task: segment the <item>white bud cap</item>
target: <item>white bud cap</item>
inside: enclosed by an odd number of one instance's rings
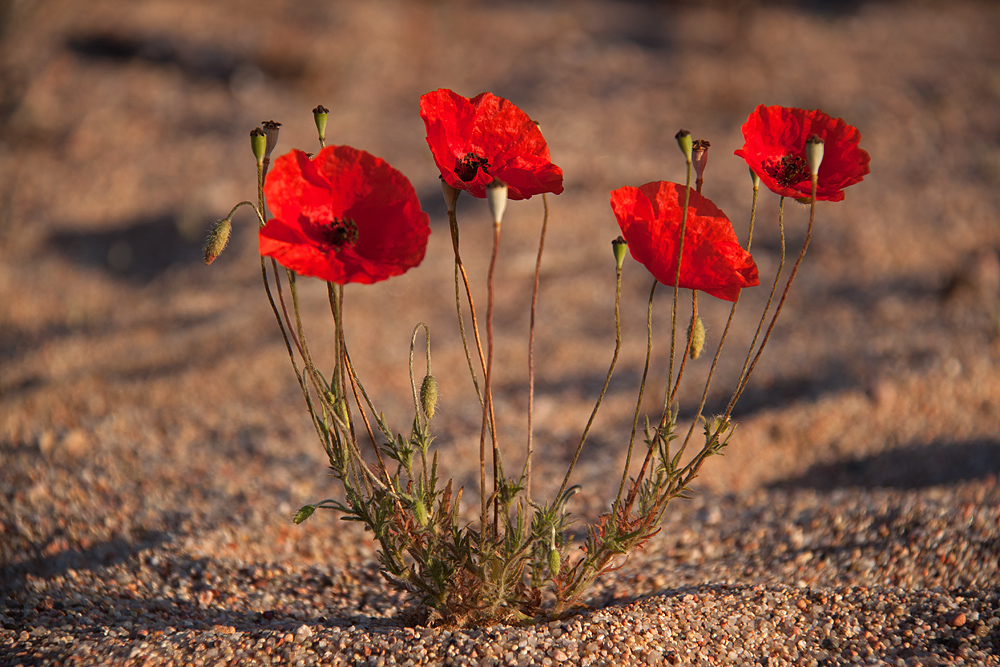
[[[495,226],[501,224],[507,201],[508,186],[501,181],[495,179],[486,188],[488,202]]]

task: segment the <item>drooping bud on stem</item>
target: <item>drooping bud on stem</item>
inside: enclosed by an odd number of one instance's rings
[[[256,159],[258,165],[262,165],[265,156],[266,142],[266,136],[265,131],[258,127],[253,129],[250,133],[252,151]]]
[[[420,398],[422,410],[428,419],[432,419],[435,413],[438,396],[438,390],[435,378],[431,375],[427,375],[423,380],[420,391]]]
[[[447,210],[449,214],[454,213],[457,201],[461,191],[447,183],[442,177],[440,180],[442,191],[446,204]]]
[[[296,524],[300,524],[310,517],[316,510],[316,506],[312,505],[306,505],[301,508],[297,512],[292,521]]]
[[[689,131],[681,129],[677,133],[675,137],[682,152],[685,156],[688,162],[692,162],[692,156],[693,142]]]
[[[324,105],[319,105],[313,109],[314,120],[317,128],[319,140],[321,144],[325,145],[325,133],[329,111]]]
[[[706,340],[706,331],[704,323],[700,316],[695,316],[691,322],[688,329],[688,337],[690,342],[689,355],[692,360],[697,360],[703,350]]]
[[[813,135],[806,141],[806,156],[811,172],[812,176],[817,176],[824,153],[824,141],[817,135]]]
[[[223,251],[227,245],[231,234],[232,225],[230,219],[226,218],[215,223],[210,231],[204,247],[204,260],[206,265],[210,265]]]
[[[625,256],[626,256],[627,243],[623,236],[619,235],[616,239],[612,241],[612,247],[618,271],[622,269]]]
[[[508,186],[498,179],[494,179],[487,187],[487,198],[490,210],[493,217],[493,221],[495,225],[501,225],[503,216],[507,203],[507,198]]]

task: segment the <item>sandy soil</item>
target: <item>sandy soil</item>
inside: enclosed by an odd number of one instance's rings
[[[347,293],[353,355],[388,416],[405,424],[410,395],[405,366],[410,331],[418,320],[431,324],[442,397],[437,439],[456,479],[469,485],[479,425],[453,323],[452,266],[443,202],[417,110],[420,94],[444,86],[470,96],[486,90],[510,98],[540,122],[567,189],[550,200],[551,218],[540,302],[537,432],[540,485],[551,484],[572,453],[613,353],[613,263],[608,244],[618,233],[607,199],[610,189],[684,177],[673,135],[681,126],[712,142],[705,193],[726,211],[744,238],[751,194],[745,164],[731,152],[742,144],[740,126],[757,103],[820,108],[860,128],[873,172],[839,203],[820,206],[812,246],[767,354],[736,412],[740,425],[727,455],[706,465],[695,501],[672,516],[668,541],[637,555],[628,591],[601,591],[594,604],[704,584],[888,587],[903,597],[966,587],[996,599],[1000,550],[1000,113],[1000,9],[990,3],[740,2],[394,2],[17,0],[0,3],[0,556],[5,649],[31,663],[26,591],[71,571],[114,572],[124,587],[139,557],[337,572],[370,568],[371,545],[325,515],[296,528],[287,521],[295,508],[333,493],[260,283],[253,218],[240,213],[230,249],[210,268],[201,263],[200,246],[209,225],[255,191],[247,132],[265,119],[283,122],[279,150],[316,148],[310,110],[320,102],[331,109],[327,138],[382,156],[410,177],[434,226],[426,261],[407,276]],[[698,537],[725,545],[753,526],[755,508],[782,507],[756,547],[769,554],[802,519],[801,506],[890,527],[888,541],[868,545],[874,560],[905,534],[892,507],[924,506],[946,519],[945,547],[978,549],[965,579],[955,565],[907,579],[833,558],[826,574],[805,583],[767,573],[750,550],[712,550],[687,558]],[[524,435],[527,304],[543,202],[537,198],[508,207],[500,272],[497,399],[502,433],[516,462]],[[608,469],[622,460],[643,352],[647,272],[629,259],[623,291],[625,342],[620,369],[582,459],[580,515],[593,517],[609,498]],[[462,199],[463,251],[481,293],[490,238],[484,203]],[[766,291],[748,291],[709,408],[722,406]],[[753,252],[763,275],[772,275],[778,261],[777,196],[762,197]],[[395,609],[392,594],[378,587],[374,604],[330,593],[316,604],[331,618]],[[303,292],[318,348],[326,312],[323,286],[310,283]],[[788,241],[796,249],[804,236],[807,209],[786,209]],[[729,309],[720,302],[703,304],[710,335],[721,331]],[[1000,645],[1000,631],[991,625],[976,646],[987,656]],[[264,608],[295,607],[294,591],[279,591]],[[654,320],[657,332],[669,330],[669,303],[663,299]],[[667,345],[659,344],[653,362],[665,367]],[[848,537],[832,548],[861,548]]]

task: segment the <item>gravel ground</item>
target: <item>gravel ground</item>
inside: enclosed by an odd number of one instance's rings
[[[0,6],[0,665],[515,664],[1000,664],[1000,115],[1000,8],[985,2],[694,3],[604,2],[380,2],[23,0]],[[409,393],[404,364],[412,325],[425,320],[435,333],[435,373],[443,389],[436,443],[459,484],[475,487],[468,455],[480,432],[452,322],[450,248],[436,175],[417,112],[418,95],[439,87],[507,96],[539,120],[567,189],[551,201],[552,217],[541,297],[536,424],[538,489],[555,488],[600,388],[613,341],[610,189],[657,179],[682,179],[673,134],[682,126],[713,142],[705,193],[729,213],[742,237],[748,197],[738,127],[758,103],[821,108],[860,127],[873,172],[840,203],[821,207],[812,246],[770,350],[736,412],[740,424],[727,455],[708,462],[691,499],[670,508],[662,532],[595,588],[587,612],[539,627],[448,630],[415,626],[404,599],[377,575],[372,543],[360,529],[322,514],[296,527],[289,520],[299,505],[334,495],[262,291],[250,216],[238,217],[233,244],[210,269],[200,265],[200,243],[209,224],[254,192],[247,132],[267,117],[284,122],[279,149],[314,146],[309,110],[320,102],[332,109],[328,136],[383,156],[411,178],[433,223],[427,261],[406,276],[347,295],[352,354],[391,419],[405,424]],[[631,262],[622,288],[626,344],[600,418],[582,456],[573,511],[583,521],[599,516],[612,489],[607,471],[621,465],[642,358],[648,276]],[[497,405],[504,442],[523,441],[525,303],[543,204],[536,198],[507,208],[498,302]],[[490,239],[481,202],[460,202],[466,263],[484,263]],[[765,198],[753,251],[764,275],[777,265],[776,198]],[[305,284],[307,326],[319,327],[326,297],[319,285]],[[721,329],[728,310],[703,300],[710,336]],[[742,361],[735,345],[716,382],[723,388]],[[789,213],[790,244],[802,241],[804,213]],[[744,315],[731,336],[746,339],[757,322]],[[660,308],[653,326],[666,330],[669,308]],[[764,299],[748,290],[746,312]]]

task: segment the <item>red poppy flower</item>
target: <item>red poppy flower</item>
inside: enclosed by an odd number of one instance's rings
[[[741,156],[769,189],[779,195],[809,200],[811,196],[811,172],[806,159],[805,146],[811,136],[816,135],[824,141],[824,154],[818,174],[817,200],[838,201],[844,199],[843,188],[859,182],[869,173],[870,154],[859,148],[860,132],[840,119],[831,117],[819,110],[759,105],[742,127],[745,145],[734,153]]]
[[[475,197],[484,198],[488,184],[497,178],[508,186],[508,198],[516,200],[547,192],[558,194],[563,191],[562,170],[551,162],[548,147],[538,127],[524,112],[511,102],[486,91],[470,100],[445,88],[421,96],[420,113],[426,127],[428,144],[443,179],[454,188],[467,191]]]
[[[711,201],[691,190],[684,239],[679,287],[700,290],[724,300],[735,301],[742,288],[759,285],[758,269],[750,254],[740,246],[731,222]],[[673,286],[677,275],[677,258],[685,187],[676,183],[656,181],[638,187],[626,186],[611,192],[611,205],[632,256],[647,268],[659,282]]]
[[[363,151],[347,146],[327,146],[312,159],[301,151],[295,150],[278,158],[263,187],[273,216],[259,232],[260,254],[272,257],[284,266],[300,274],[342,284],[354,282],[369,284],[403,273],[423,260],[430,231],[428,215],[422,211],[414,189],[406,177],[383,160]]]

